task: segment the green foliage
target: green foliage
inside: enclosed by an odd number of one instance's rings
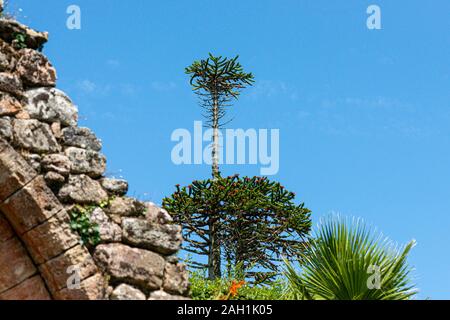
[[[239,292],[238,296],[236,298],[239,300],[292,300],[293,296],[289,290],[285,279],[278,279],[273,281],[267,285],[258,285],[254,286],[248,285],[244,286]]]
[[[218,278],[215,280],[208,280],[207,277],[206,272],[195,272],[191,274],[190,280],[191,290],[191,295],[192,299],[197,300],[217,300],[223,295],[225,295],[228,291],[230,283],[225,283],[224,279]]]
[[[72,230],[77,232],[80,236],[83,244],[89,247],[93,247],[100,243],[100,237],[99,228],[97,224],[93,224],[90,220],[90,216],[96,207],[88,206],[90,207],[83,207],[76,205],[69,213],[71,220],[70,225]]]
[[[230,278],[229,277],[212,280],[207,279],[206,271],[200,272],[198,271],[191,274],[190,280],[191,286],[191,292],[193,300],[290,300],[292,296],[288,290],[288,287],[285,280],[279,279],[273,282],[269,285],[251,285],[246,283],[241,286],[237,286],[242,280]],[[236,287],[236,295],[231,294],[234,286]]]
[[[399,248],[386,238],[370,229],[360,220],[350,221],[337,217],[323,221],[307,252],[301,256],[302,260],[301,272],[297,272],[291,264],[287,262],[286,275],[289,280],[291,289],[298,298],[302,297],[308,299],[343,300],[405,300],[415,295],[416,291],[410,279],[411,268],[407,264],[407,257],[416,242],[412,241],[403,248]],[[379,268],[379,287],[376,286],[375,268]]]
[[[201,181],[195,181],[187,187],[176,186],[177,190],[172,196],[163,200],[163,207],[173,215],[175,222],[183,226],[183,234],[185,241],[184,250],[190,253],[198,255],[208,255],[211,249],[210,230],[212,220],[217,227],[215,236],[221,247],[222,254],[229,266],[241,264],[246,276],[253,278],[255,282],[263,282],[272,277],[277,273],[279,263],[283,257],[289,259],[295,256],[304,249],[304,244],[311,227],[310,212],[303,204],[298,205],[294,203],[295,194],[286,190],[280,183],[271,181],[264,177],[240,177],[236,175],[225,178],[213,179]],[[189,262],[191,268],[208,269],[209,265],[196,262]]]
[[[232,59],[224,58],[222,56],[216,57],[210,53],[208,59],[196,61],[193,64],[185,69],[186,74],[191,76],[190,82],[194,91],[204,90],[206,92],[214,94],[218,94],[238,98],[241,89],[247,85],[251,85],[254,81],[254,77],[252,73],[245,73],[241,64],[237,62],[238,56]]]
[[[97,206],[83,206],[77,205],[69,211],[69,215],[71,220],[70,225],[71,229],[79,234],[81,238],[82,243],[88,247],[94,247],[99,244],[101,240],[100,238],[99,227],[97,223],[92,223],[90,219],[91,215],[95,209],[100,208],[105,208],[109,206],[113,198],[111,198],[102,202]]]
[[[19,49],[22,49],[27,48],[26,39],[26,35],[22,33],[15,33],[14,36],[14,42],[15,46]]]

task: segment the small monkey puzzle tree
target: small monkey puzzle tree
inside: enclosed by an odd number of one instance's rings
[[[241,177],[235,175],[228,177],[222,177],[200,181],[195,181],[187,187],[176,186],[176,192],[163,200],[163,207],[170,212],[174,213],[174,221],[183,226],[184,250],[195,255],[208,256],[211,249],[211,237],[210,220],[214,219],[217,228],[214,236],[226,260],[229,273],[233,268],[238,266],[244,277],[256,283],[260,283],[273,278],[277,273],[280,261],[284,258],[290,260],[304,250],[307,237],[311,227],[310,211],[302,204],[294,204],[295,194],[285,189],[280,183],[271,181],[265,177]],[[210,262],[187,261],[191,268],[210,269]],[[218,273],[209,273],[209,279],[221,276],[220,264]]]

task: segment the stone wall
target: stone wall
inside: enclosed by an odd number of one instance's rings
[[[0,19],[0,299],[134,299],[138,300],[167,299],[181,299],[188,295],[189,287],[185,266],[179,263],[176,254],[182,245],[181,228],[173,224],[169,214],[152,203],[145,203],[126,196],[128,185],[126,181],[105,177],[106,157],[101,153],[102,143],[89,128],[77,127],[78,109],[67,95],[56,88],[56,71],[48,60],[39,50],[48,38],[48,34],[35,31],[14,21]],[[77,205],[90,208],[90,225],[98,228],[99,241],[93,245],[85,245],[73,224],[71,213]],[[25,35],[25,42],[18,40],[16,34]]]

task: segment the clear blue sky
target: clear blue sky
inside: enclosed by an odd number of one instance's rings
[[[190,89],[183,69],[195,59],[205,57],[208,52],[229,56],[240,54],[243,66],[254,73],[257,81],[254,88],[247,90],[233,109],[235,120],[229,128],[279,128],[281,137],[280,172],[271,179],[279,180],[313,211],[313,221],[332,212],[361,217],[381,230],[393,240],[404,243],[414,238],[419,242],[409,260],[414,266],[421,298],[450,299],[450,55],[450,4],[449,0],[419,1],[346,0],[336,1],[312,0],[273,1],[253,0],[224,2],[200,0],[191,1],[105,0],[11,0],[13,9],[22,8],[22,20],[33,27],[49,31],[51,40],[44,49],[59,72],[59,88],[67,92],[79,107],[82,125],[90,127],[103,139],[109,174],[124,177],[131,183],[130,194],[158,203],[173,191],[173,185],[209,177],[209,166],[174,166],[171,161],[171,132],[178,128],[193,128],[193,120],[201,120],[200,110]],[[66,28],[66,10],[69,4],[78,4],[82,11],[82,29],[74,32]],[[382,30],[371,31],[366,28],[366,8],[371,4],[380,5],[382,12]],[[228,166],[223,168],[224,173],[259,174],[258,166]]]

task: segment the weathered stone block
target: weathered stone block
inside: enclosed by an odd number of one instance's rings
[[[66,178],[58,173],[50,171],[50,172],[45,173],[44,178],[48,186],[53,190],[59,190],[65,182],[66,180]]]
[[[4,72],[0,72],[0,91],[1,91],[12,94],[12,95],[20,97],[22,94],[23,87],[20,79],[17,75],[10,73]]]
[[[0,19],[0,38],[10,43],[14,41],[17,34],[25,34],[25,42],[28,48],[35,49],[39,49],[42,45],[48,41],[48,32],[40,32],[32,29],[20,23],[14,19]]]
[[[176,225],[162,225],[151,223],[148,221],[142,219],[132,218],[125,218],[122,220],[123,234],[123,238],[124,242],[134,246],[154,251],[166,255],[170,255],[175,253],[180,250],[182,241],[181,227]]]
[[[55,216],[49,220],[26,233],[22,238],[26,245],[34,261],[38,264],[42,264],[52,259],[71,248],[72,248],[78,244],[80,240],[78,235],[70,229],[70,218],[64,209]]]
[[[126,180],[120,179],[108,178],[105,178],[101,179],[101,184],[104,189],[112,195],[121,196],[125,195],[128,191],[128,183]]]
[[[146,250],[132,248],[121,244],[108,244],[106,245],[98,245],[94,253],[94,258],[98,265],[104,269],[111,276],[114,281],[124,282],[136,286],[145,290],[158,290],[162,285],[165,263],[164,259],[157,254]]]
[[[64,126],[76,126],[78,119],[78,109],[64,92],[54,88],[39,88],[26,91],[25,95],[27,102],[24,107],[24,110],[29,114],[31,118],[37,119],[49,123],[59,123]]]
[[[115,288],[110,297],[110,300],[131,300],[133,301],[146,300],[146,297],[144,293],[143,293],[139,290],[129,285],[126,284],[122,284]]]
[[[21,55],[17,63],[16,70],[19,75],[24,83],[25,84],[32,87],[54,87],[56,83],[57,76],[56,75],[56,71],[46,57],[41,53],[31,49],[21,49]]]
[[[7,241],[0,244],[0,292],[3,292],[15,286],[36,273],[36,269],[27,252],[18,239],[15,237]]]
[[[37,174],[19,154],[4,140],[0,138],[0,202],[2,202],[14,193],[20,189],[37,176]]]
[[[66,288],[54,294],[54,298],[58,300],[104,300],[107,286],[107,282],[100,273],[93,276],[82,281],[78,289],[70,289]]]
[[[2,213],[0,213],[0,243],[4,242],[12,238],[14,235],[13,231],[9,223],[6,219]]]
[[[92,179],[86,175],[71,175],[67,184],[63,186],[59,192],[58,196],[62,201],[70,203],[70,202],[80,204],[99,204],[103,201],[108,200],[108,194],[102,188],[99,182]]]
[[[146,218],[149,222],[161,224],[169,224],[173,222],[173,218],[171,216],[166,210],[159,207],[153,203],[152,202],[148,202],[147,204],[146,202]]]
[[[176,264],[176,265],[168,263],[165,267],[165,271],[163,287],[165,291],[177,295],[185,295],[189,290],[189,282],[188,273],[185,265],[181,264]]]
[[[65,150],[65,154],[68,158],[70,162],[71,168],[71,173],[76,174],[85,174],[89,176],[94,178],[99,177],[105,172],[106,168],[106,160],[105,156],[95,151],[89,150],[74,147],[70,147]]]
[[[69,127],[62,130],[62,138],[63,144],[67,146],[71,146],[95,151],[100,151],[102,147],[102,143],[101,142],[90,129],[81,127]]]
[[[151,292],[148,300],[171,300],[169,301],[178,300],[190,300],[189,298],[181,296],[173,295],[171,295],[167,293],[162,290],[158,290],[158,291]]]
[[[0,92],[0,116],[11,116],[16,114],[20,111],[21,111],[22,107],[20,103],[16,98],[9,94],[2,92]]]
[[[111,220],[105,213],[102,209],[98,208],[91,213],[90,219],[91,222],[97,224],[99,229],[100,237],[102,243],[121,242],[122,240],[122,230],[119,225],[111,221]]]
[[[39,176],[1,204],[0,208],[15,229],[19,234],[23,234],[33,228],[49,219],[62,210],[62,206],[52,192],[47,186],[44,179],[40,176]]]
[[[17,119],[13,121],[13,130],[15,143],[20,147],[37,153],[54,153],[59,151],[60,147],[57,142],[53,134],[49,125],[33,119],[27,120]]]
[[[112,200],[106,212],[111,215],[115,215],[125,217],[138,216],[142,216],[145,212],[146,208],[145,204],[138,200],[133,198],[125,197],[117,197]]]
[[[0,71],[3,72],[12,72],[15,68],[17,62],[18,56],[18,55],[17,51],[12,48],[9,44],[1,39],[0,40]]]
[[[9,117],[2,117],[4,118],[0,118],[0,138],[4,138],[5,140],[9,142],[12,141],[13,133],[12,125],[11,120]]]
[[[31,301],[40,300],[51,300],[51,297],[46,288],[40,276],[36,276],[28,279],[19,285],[5,292],[0,294],[0,300],[12,300],[16,301],[33,300]]]
[[[70,161],[68,157],[62,154],[51,154],[43,157],[42,160],[41,165],[43,170],[46,171],[52,171],[60,174],[64,176],[68,176],[70,172]]]
[[[83,280],[97,273],[98,270],[89,252],[82,246],[79,245],[65,252],[59,256],[47,262],[39,267],[39,269],[47,284],[51,292],[55,293],[71,284],[70,280],[75,276],[80,280]]]

